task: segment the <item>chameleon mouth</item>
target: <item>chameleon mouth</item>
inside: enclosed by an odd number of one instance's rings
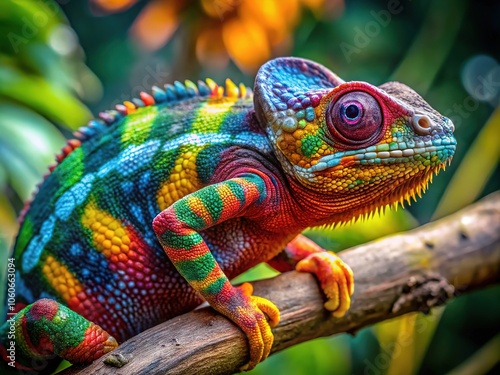
[[[450,162],[456,148],[456,141],[453,137],[449,137],[426,142],[420,141],[409,147],[405,142],[397,143],[393,143],[393,147],[387,144],[372,146],[363,149],[344,151],[322,157],[316,164],[308,168],[300,168],[301,172],[310,173],[318,172],[337,167],[342,168],[347,166],[358,165],[384,164],[405,163],[416,161],[422,162],[425,165],[436,165]]]

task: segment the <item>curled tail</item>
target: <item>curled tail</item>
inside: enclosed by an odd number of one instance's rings
[[[50,361],[59,357],[73,363],[83,363],[90,362],[100,357],[118,346],[117,341],[100,327],[71,310],[67,307],[49,299],[41,299],[23,309],[4,323],[0,328],[0,355],[9,367],[26,370],[43,371]]]

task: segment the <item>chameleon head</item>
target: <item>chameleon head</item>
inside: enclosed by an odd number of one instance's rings
[[[267,63],[260,70],[256,78],[254,102],[257,118],[266,131],[286,173],[308,189],[324,194],[335,195],[335,202],[345,202],[345,207],[356,208],[354,215],[369,212],[376,207],[408,199],[426,188],[433,175],[450,162],[455,150],[456,142],[453,136],[454,127],[451,121],[434,110],[412,89],[400,83],[390,82],[379,87],[363,82],[345,82],[326,68],[311,61],[295,58],[278,58]]]

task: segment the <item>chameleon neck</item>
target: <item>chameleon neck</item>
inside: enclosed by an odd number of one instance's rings
[[[419,194],[425,190],[429,180],[436,171],[430,169],[422,178],[417,181],[411,181],[393,182],[391,191],[372,188],[369,193],[365,191],[340,193],[338,192],[320,192],[304,188],[302,184],[294,178],[288,178],[291,198],[295,203],[290,206],[293,211],[290,216],[295,218],[294,223],[298,228],[310,227],[335,224],[343,224],[362,216],[374,213],[387,205],[404,204],[404,200],[410,202],[410,198],[415,199],[415,194]]]

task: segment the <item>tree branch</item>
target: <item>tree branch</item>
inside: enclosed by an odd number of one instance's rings
[[[354,270],[356,289],[349,312],[342,319],[335,319],[323,309],[324,298],[313,276],[295,272],[286,273],[272,279],[254,282],[255,294],[267,298],[275,303],[281,311],[281,323],[273,330],[275,338],[272,352],[277,352],[297,343],[342,332],[354,332],[365,326],[413,311],[428,312],[431,307],[444,303],[451,297],[500,281],[500,192],[496,192],[477,203],[453,215],[403,234],[395,235],[344,251],[341,256]],[[64,374],[228,374],[236,372],[247,360],[248,351],[246,338],[240,330],[228,320],[207,307],[169,320],[130,339],[114,351],[84,368],[75,366],[66,370]]]

